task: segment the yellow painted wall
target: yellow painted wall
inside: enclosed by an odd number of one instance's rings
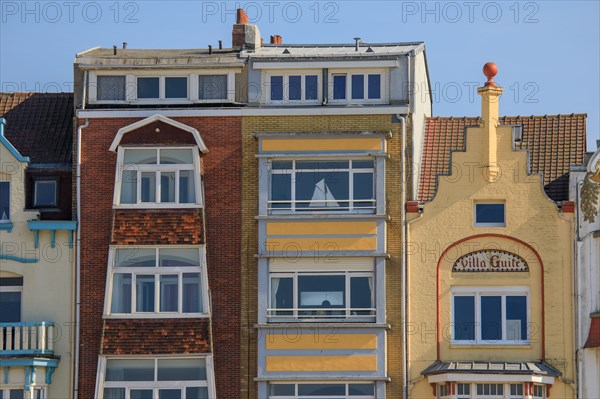
[[[512,151],[512,131],[510,127],[496,127],[493,122],[485,121],[488,128],[468,128],[466,140],[466,152],[453,152],[453,175],[439,178],[438,190],[434,199],[425,205],[422,216],[409,224],[409,376],[411,397],[420,398],[432,397],[432,390],[426,378],[422,379],[421,372],[437,359],[436,310],[437,299],[436,294],[437,265],[442,253],[453,243],[473,235],[496,234],[513,237],[532,245],[541,257],[544,266],[545,296],[541,295],[541,267],[535,256],[524,246],[503,238],[477,238],[453,248],[441,262],[440,285],[440,325],[449,331],[450,315],[450,286],[525,286],[530,288],[530,322],[541,328],[543,306],[546,326],[545,360],[561,371],[566,381],[573,381],[575,377],[573,345],[572,260],[572,246],[571,223],[559,213],[556,205],[545,196],[540,176],[528,175],[526,153]],[[484,247],[491,247],[517,253],[526,259],[530,268],[530,273],[450,273],[453,260],[464,254]],[[452,346],[447,337],[441,336],[441,360],[522,361],[539,361],[542,355],[541,331],[537,331],[530,345],[525,347],[503,346],[458,348]],[[474,202],[486,200],[501,200],[506,202],[506,227],[474,227]],[[499,174],[496,182],[487,181],[484,166],[488,164],[488,149],[495,152]],[[571,386],[558,379],[552,389],[552,397],[569,398],[575,396]],[[497,147],[489,146],[488,133],[497,134]]]
[[[266,356],[266,372],[320,372],[343,371],[377,371],[377,359],[375,355],[369,356],[352,355],[350,356]]]

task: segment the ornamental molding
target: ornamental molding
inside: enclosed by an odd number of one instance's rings
[[[460,257],[455,261],[452,268],[452,272],[529,272],[529,268],[527,262],[521,257],[508,251],[498,250],[482,250],[471,252]]]

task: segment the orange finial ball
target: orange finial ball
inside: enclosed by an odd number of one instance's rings
[[[493,80],[493,79],[496,75],[498,72],[498,68],[496,64],[492,62],[487,62],[483,67],[483,73],[488,79],[486,83],[485,82],[485,86],[496,86],[496,84]]]

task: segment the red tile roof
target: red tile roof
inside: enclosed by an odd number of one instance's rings
[[[29,156],[32,163],[71,163],[72,159],[73,120],[74,113],[72,93],[0,93],[0,117],[5,118],[7,122],[5,129],[5,136],[19,151],[24,156]]]
[[[588,338],[583,348],[600,348],[600,317],[596,316],[597,317],[592,317],[591,322]]]
[[[543,173],[545,191],[550,198],[556,201],[568,200],[569,188],[569,165],[574,164],[583,164],[586,151],[586,122],[587,114],[561,115],[500,117],[500,125],[523,125],[523,139],[515,148],[529,150],[529,157],[531,173]],[[477,117],[431,117],[426,120],[425,134],[418,197],[421,202],[433,199],[437,188],[436,176],[440,174],[450,174],[450,151],[465,151],[465,127],[479,126],[481,119]]]

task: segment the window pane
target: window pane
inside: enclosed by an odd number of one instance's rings
[[[142,176],[141,187],[141,202],[146,203],[152,203],[156,202],[156,172],[144,172],[140,175]]]
[[[15,291],[11,292],[4,291],[0,293],[0,322],[21,322],[21,292],[17,292]]]
[[[0,221],[10,221],[10,182],[0,182]]]
[[[481,296],[481,315],[482,331],[481,335],[483,340],[502,340],[502,331],[501,296]]]
[[[9,399],[24,399],[24,391],[21,389],[11,389],[9,392]]]
[[[179,203],[184,204],[196,203],[195,186],[194,171],[190,170],[184,170],[179,172]]]
[[[195,358],[191,359],[158,359],[158,373],[157,377],[158,381],[201,381],[206,380],[206,366],[205,359],[199,358]]]
[[[504,204],[476,204],[476,223],[505,224]]]
[[[151,99],[155,99],[159,98],[159,77],[153,77],[145,78],[137,77],[137,97],[141,99],[149,98]]]
[[[136,312],[154,312],[155,310],[154,304],[155,298],[155,280],[154,275],[137,275],[136,278]]]
[[[352,75],[352,99],[364,99],[364,75]]]
[[[125,87],[126,81],[125,76],[97,76],[97,100],[102,101],[121,101],[125,100]]]
[[[283,100],[283,76],[271,76],[271,83],[270,87],[271,93],[271,101],[279,101]]]
[[[124,156],[124,164],[157,164],[157,150],[153,149],[126,149]]]
[[[341,100],[346,99],[346,75],[334,75],[333,78],[333,99],[336,100]]]
[[[454,296],[454,340],[475,340],[475,304],[473,296]]]
[[[103,399],[125,399],[125,388],[104,388],[104,395]]]
[[[192,149],[160,149],[160,164],[193,164],[193,154]]]
[[[349,395],[352,396],[373,396],[374,394],[374,384],[349,384]]]
[[[349,161],[297,161],[296,164],[297,169],[302,170],[310,169],[310,170],[314,169],[329,170],[333,172],[338,171],[342,169],[349,169]]]
[[[130,392],[130,399],[153,399],[153,390],[149,389],[131,389]]]
[[[200,313],[202,310],[202,305],[201,284],[200,273],[183,273],[183,310],[181,310],[185,313]]]
[[[272,396],[294,396],[295,394],[295,385],[293,384],[269,384],[269,395]]]
[[[302,98],[301,85],[301,81],[302,77],[300,76],[289,76],[289,86],[288,88],[289,100],[294,101],[301,100]]]
[[[308,100],[318,100],[318,76],[316,75],[307,75],[309,76],[305,76],[305,99]]]
[[[186,389],[186,399],[209,399],[208,394],[208,388],[204,387],[189,387],[187,388]]]
[[[318,309],[301,313],[304,315],[321,315],[342,314],[338,312],[332,313],[328,310],[321,310],[319,309],[341,308],[345,308],[345,276],[298,276],[298,300],[299,308],[305,308]]]
[[[115,273],[113,276],[113,282],[111,302],[111,313],[131,313],[131,283],[132,279],[131,274]]]
[[[372,208],[374,204],[372,200],[374,199],[374,181],[372,173],[355,173],[353,176],[354,200],[370,200],[372,201],[360,202],[355,202],[353,207],[368,207]]]
[[[156,249],[134,247],[132,248],[121,248],[116,250],[115,267],[156,267]]]
[[[272,161],[271,166],[272,169],[275,170],[291,170],[293,165],[292,161]]]
[[[227,75],[199,75],[199,100],[227,100]]]
[[[160,312],[178,312],[178,282],[179,280],[178,275],[160,275]]]
[[[344,172],[325,171],[321,172],[296,172],[296,200],[301,202],[296,205],[297,208],[307,208],[306,210],[316,211],[323,210],[344,210],[348,209],[349,189],[349,172]]]
[[[198,248],[159,248],[159,267],[200,267],[200,256]]]
[[[368,98],[371,99],[380,99],[381,97],[381,76],[378,74],[371,74],[373,75],[368,75]]]
[[[36,181],[35,183],[34,206],[56,206],[57,204],[56,198],[57,188],[57,181]]]
[[[506,296],[506,339],[512,341],[527,340],[527,296]]]
[[[374,167],[374,161],[370,160],[356,160],[352,161],[352,168],[357,169],[373,169]]]
[[[288,201],[291,201],[291,174],[273,174],[271,177],[271,201],[286,201],[281,203],[274,203],[270,206],[275,209],[279,208],[290,209],[292,204]]]
[[[105,381],[154,381],[154,360],[150,359],[137,359],[133,360],[127,359],[107,359]]]
[[[121,204],[133,204],[137,203],[137,171],[133,170],[124,170],[122,174],[120,201]]]
[[[185,99],[188,97],[187,92],[187,77],[165,77],[165,98],[180,98]]]
[[[373,294],[372,290],[373,284],[372,278],[368,277],[352,277],[350,280],[350,289],[351,303],[350,307],[353,309],[367,309],[373,307]],[[352,312],[353,315],[369,315],[373,312],[368,310],[353,311]]]
[[[301,397],[302,395],[309,396],[344,396],[346,393],[346,386],[343,384],[298,384],[298,393]]]
[[[278,309],[293,309],[293,279],[290,277],[273,277],[271,280],[271,307]],[[279,311],[274,313],[277,315],[292,315],[292,312]]]
[[[171,203],[175,202],[175,172],[162,172],[160,176],[161,176],[161,203]]]
[[[159,392],[159,399],[181,399],[181,389],[160,389]]]

